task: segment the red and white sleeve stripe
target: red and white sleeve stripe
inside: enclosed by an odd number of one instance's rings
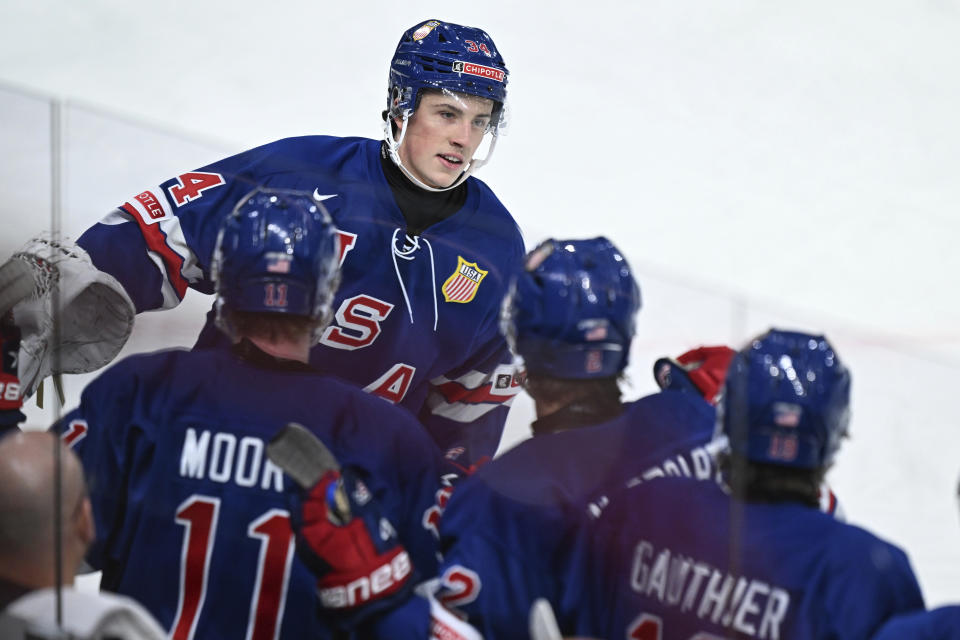
[[[148,254],[163,276],[162,296],[163,300],[162,308],[172,308],[182,300],[189,283],[198,281],[204,277],[196,255],[187,243],[178,217],[174,215],[171,207],[160,188],[145,191],[123,204],[119,209],[138,224],[148,249]],[[102,221],[106,224],[115,224],[117,220],[117,213],[112,213]]]
[[[455,378],[440,376],[431,380],[432,388],[428,396],[427,403],[432,413],[458,422],[471,423],[499,406],[509,406],[522,387],[515,368],[511,363],[498,366],[493,372],[486,373],[474,370]]]

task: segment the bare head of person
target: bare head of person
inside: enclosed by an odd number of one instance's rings
[[[54,586],[56,582],[56,564],[54,548],[55,520],[59,515],[61,527],[62,582],[71,585],[75,573],[95,535],[94,521],[81,465],[76,455],[62,444],[54,434],[46,432],[15,432],[0,438],[0,578],[33,588]],[[60,447],[61,479],[61,496],[58,515],[55,503],[55,447]]]

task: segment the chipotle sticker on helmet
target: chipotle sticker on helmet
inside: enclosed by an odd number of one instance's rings
[[[494,68],[476,64],[459,61],[455,61],[452,68],[453,72],[467,74],[492,79],[498,82],[503,82],[505,75],[504,71]]]
[[[412,38],[415,41],[422,39],[428,35],[435,27],[439,26],[440,22],[438,21],[431,21],[426,23],[419,28],[413,33]]]

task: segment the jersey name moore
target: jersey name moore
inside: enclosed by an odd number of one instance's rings
[[[258,487],[263,490],[283,491],[283,475],[281,470],[266,457],[264,441],[252,436],[240,436],[227,432],[198,431],[191,427],[186,430],[180,456],[179,473],[181,477],[199,480],[207,479],[219,483],[232,483],[245,488]]]

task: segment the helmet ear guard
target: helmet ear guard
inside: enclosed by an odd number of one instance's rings
[[[501,309],[501,329],[514,353],[522,358],[529,373],[564,379],[586,379],[616,376],[626,367],[635,327],[635,316],[641,305],[640,291],[624,258],[617,248],[605,237],[586,240],[547,240],[528,254],[524,270],[514,277]]]

